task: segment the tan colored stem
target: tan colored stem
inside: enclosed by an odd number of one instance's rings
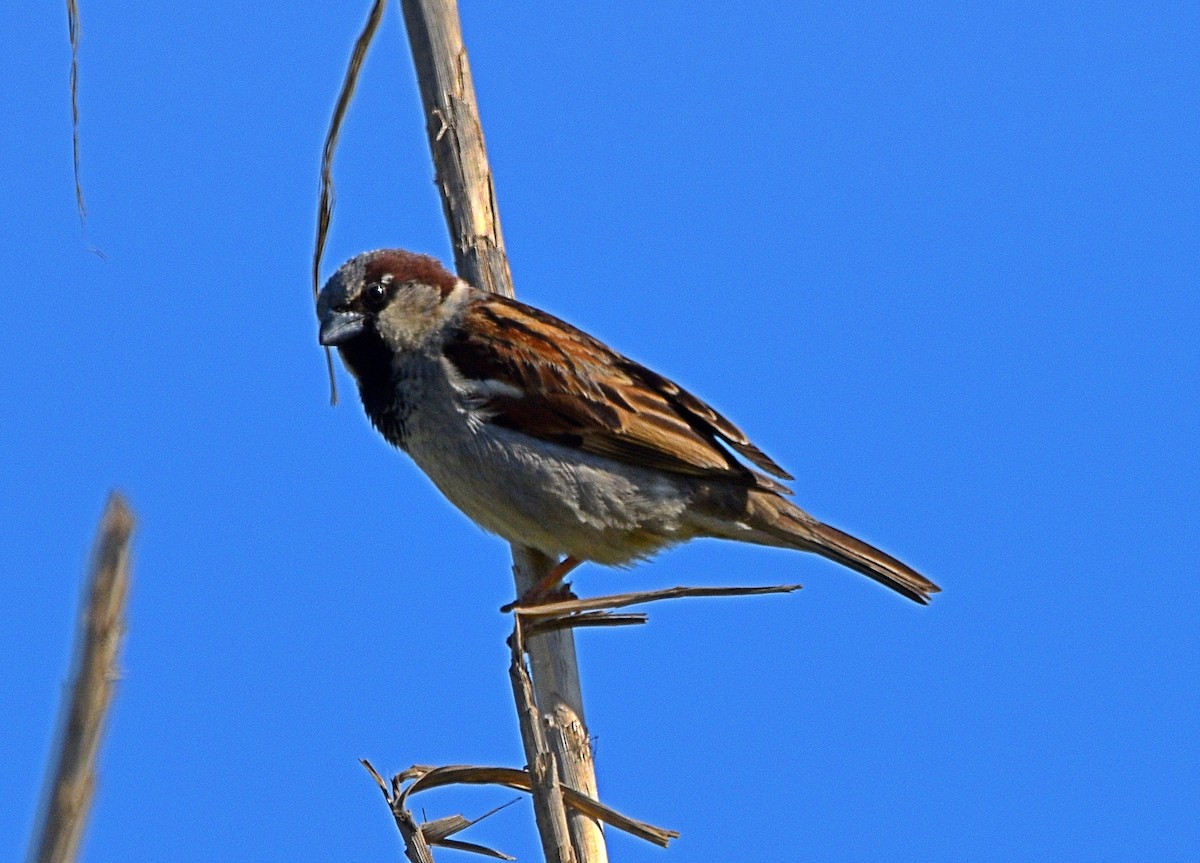
[[[69,699],[64,708],[53,772],[48,774],[36,844],[30,851],[30,863],[66,863],[76,858],[96,785],[95,770],[106,717],[118,677],[117,658],[125,627],[124,618],[129,579],[129,546],[135,523],[134,515],[120,494],[111,494],[100,524],[78,635]]]
[[[403,0],[402,7],[416,69],[436,176],[451,237],[458,275],[477,287],[510,297],[515,294],[499,221],[495,192],[455,0]],[[572,631],[562,628],[529,636],[525,645],[529,658],[534,698],[548,750],[531,758],[531,773],[543,759],[557,765],[560,781],[590,797],[597,798],[594,766],[584,714]],[[578,863],[606,863],[607,856],[599,821],[573,810],[565,815]],[[563,812],[561,800],[555,805],[549,786],[534,785],[535,810],[548,861],[561,861],[561,845],[551,838]],[[521,596],[541,580],[555,563],[533,550],[513,546],[516,596]],[[535,742],[522,735],[528,752]]]

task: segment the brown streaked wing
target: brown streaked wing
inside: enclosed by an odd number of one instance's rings
[[[470,307],[463,324],[444,345],[444,355],[466,379],[502,381],[524,392],[524,396],[491,393],[484,406],[494,424],[627,463],[686,475],[711,477],[790,494],[788,488],[742,464],[718,442],[719,438],[758,467],[783,479],[792,478],[718,412],[674,383],[616,352],[569,324],[515,300],[494,296]]]
[[[774,476],[784,480],[795,479],[791,475],[748,439],[740,429],[709,405],[672,381],[641,365],[627,359],[621,358],[633,367],[634,374],[640,377],[646,385],[660,393],[662,397],[676,405],[679,412],[708,429],[709,433],[726,442],[740,454],[761,469]]]

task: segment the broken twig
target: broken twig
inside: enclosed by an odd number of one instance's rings
[[[415,824],[407,808],[408,797],[417,793],[451,785],[494,785],[530,793],[533,782],[528,771],[511,768],[464,765],[452,765],[437,767],[414,767],[394,776],[389,786],[367,760],[363,764],[375,779],[400,826],[402,820]],[[664,847],[679,836],[678,832],[654,826],[622,814],[608,806],[566,787],[562,787],[563,799],[566,806],[651,843]],[[476,823],[504,807],[499,807],[471,821],[458,814],[416,826],[426,844],[448,846],[443,837]]]
[[[631,606],[650,602],[681,598],[747,596],[791,593],[803,588],[799,583],[770,586],[740,587],[692,587],[680,586],[664,589],[603,596],[586,599],[571,599],[529,606],[517,606],[513,610],[516,615],[529,619],[562,618],[567,619],[582,612],[589,612]]]

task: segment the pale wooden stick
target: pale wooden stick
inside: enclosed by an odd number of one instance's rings
[[[66,863],[76,858],[96,785],[95,767],[107,712],[118,676],[117,657],[125,627],[124,616],[129,580],[129,544],[135,524],[134,516],[121,494],[112,493],[100,523],[78,636],[69,700],[64,708],[53,772],[47,773],[47,786],[43,793],[42,818],[36,846],[30,847],[30,863]]]
[[[510,640],[511,653],[510,674],[534,803],[543,850],[548,863],[579,863],[571,840],[557,760],[548,741],[540,712],[535,702],[531,678],[525,664],[525,647],[522,636],[522,628],[518,619]]]
[[[451,236],[458,275],[476,287],[511,297],[514,293],[498,215],[495,192],[455,0],[402,0],[402,7],[416,69],[436,175]],[[593,759],[584,714],[573,635],[567,628],[532,634],[526,640],[535,699],[551,750],[564,784],[591,798],[597,798]],[[599,822],[574,810],[567,815],[571,838],[579,863],[606,863],[607,857]],[[554,562],[530,549],[513,546],[516,596],[522,596],[542,579]],[[546,796],[535,790],[535,806],[540,830],[552,830],[559,816],[549,811]]]

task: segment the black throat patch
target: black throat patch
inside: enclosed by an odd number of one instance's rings
[[[389,443],[402,449],[405,447],[405,423],[409,410],[398,392],[392,370],[392,353],[372,326],[368,325],[360,334],[339,346],[339,351],[345,363],[356,379],[362,404],[371,423]]]

